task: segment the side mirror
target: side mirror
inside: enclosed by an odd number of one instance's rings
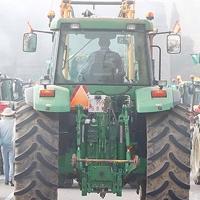
[[[25,33],[23,37],[23,51],[26,52],[34,52],[36,51],[37,43],[37,35],[34,33]]]
[[[175,34],[171,34],[167,36],[167,52],[170,54],[179,54],[181,51],[181,39],[180,35]]]

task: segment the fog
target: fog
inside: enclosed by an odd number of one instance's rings
[[[22,51],[23,35],[24,33],[28,32],[27,22],[29,22],[34,30],[43,30],[48,31],[49,20],[47,16],[48,11],[52,9],[56,12],[56,17],[60,17],[60,0],[22,0],[6,1],[0,0],[0,15],[1,23],[0,36],[1,40],[0,57],[0,72],[9,76],[21,78],[25,81],[31,78],[36,80],[46,73],[46,60],[50,60],[51,56],[51,48],[52,44],[51,39],[51,35],[38,33],[38,40],[37,51],[34,53],[26,53]],[[183,73],[179,68],[183,68],[182,66],[177,67],[176,64],[182,62],[188,65],[183,67],[189,69],[183,72],[188,76],[191,71],[190,67],[198,70],[194,64],[189,54],[192,53],[198,53],[200,44],[200,19],[197,15],[200,9],[200,0],[154,0],[136,0],[136,5],[135,18],[145,18],[146,12],[151,11],[155,13],[154,25],[157,27],[159,31],[165,31],[172,30],[175,20],[179,20],[181,26],[182,46],[182,57],[181,54],[176,57],[175,64],[170,61],[171,57],[164,53],[162,57],[162,65],[163,69],[161,78],[169,80],[180,72]],[[93,12],[98,16],[109,16],[116,17],[119,12],[119,6],[107,6],[106,9],[102,6],[96,6],[94,11],[92,6],[82,6],[74,5],[75,16],[79,18],[87,8]],[[165,36],[154,40],[158,43],[165,49]],[[184,52],[184,38],[189,38],[190,43],[185,46],[192,52]],[[182,61],[184,57],[187,61]],[[187,47],[191,44],[190,48]]]

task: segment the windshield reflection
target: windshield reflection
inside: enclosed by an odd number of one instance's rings
[[[145,33],[137,32],[120,32],[114,31],[110,32],[96,31],[81,31],[71,32],[63,31],[61,34],[58,54],[55,80],[56,84],[64,84],[67,82],[71,82],[79,84],[129,84],[150,85],[148,66],[150,62],[147,58],[147,41]]]

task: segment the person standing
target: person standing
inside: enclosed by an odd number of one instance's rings
[[[101,81],[97,79],[102,79],[102,74],[107,83],[108,82],[122,83],[124,79],[125,73],[121,57],[117,52],[112,51],[109,47],[111,43],[109,38],[104,37],[100,37],[98,43],[100,47],[100,49],[90,54],[87,60],[83,65],[79,73],[80,74],[82,75],[84,81],[88,82],[93,81],[97,82]],[[95,63],[101,63],[102,67],[101,68],[98,64],[94,64]],[[99,75],[99,77],[92,76],[95,74]],[[90,74],[91,70],[94,73]],[[110,65],[112,68],[108,69]],[[93,63],[95,67],[92,67]],[[105,72],[102,71],[104,68]],[[105,81],[100,80],[104,83]]]
[[[15,133],[15,111],[14,111],[10,108],[5,108],[3,112],[1,113],[2,117],[2,118],[0,121],[0,142],[3,160],[3,167],[4,171],[5,185],[7,185],[10,183],[11,186],[14,186],[13,182],[14,172],[14,148],[13,141]]]

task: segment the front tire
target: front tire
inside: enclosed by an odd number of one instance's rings
[[[147,193],[146,200],[163,199],[174,199],[178,200],[185,199],[189,199],[190,179],[190,144],[189,123],[187,111],[183,106],[177,106],[172,110],[155,113],[147,114],[147,181],[146,185]]]
[[[58,179],[58,187],[61,188],[72,188],[74,180],[73,182],[73,179],[65,178],[67,179],[62,180]],[[66,174],[63,174],[63,178],[65,175]]]
[[[57,114],[45,113],[45,115],[41,112],[33,110],[33,108],[26,104],[24,104],[18,109],[16,113],[17,117],[16,127],[17,131],[16,133],[15,148],[15,193],[14,191],[15,200],[28,199],[32,200],[39,199],[46,199],[57,200],[58,169],[58,121]]]

